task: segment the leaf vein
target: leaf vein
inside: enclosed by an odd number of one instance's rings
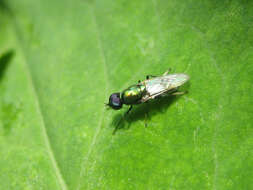
[[[23,66],[27,76],[28,81],[30,85],[35,102],[36,110],[39,116],[40,120],[40,125],[46,148],[54,170],[60,186],[62,190],[67,190],[68,188],[62,175],[61,171],[55,158],[54,152],[51,146],[50,138],[49,138],[45,122],[44,116],[42,112],[40,101],[38,96],[38,92],[36,90],[33,80],[32,74],[27,62],[26,55],[24,52],[24,47],[21,45],[20,45],[20,49],[22,53],[24,60]],[[19,44],[23,44],[22,43],[22,38],[19,31],[17,22],[13,16],[14,22],[14,27],[17,35],[17,41]]]
[[[98,26],[94,9],[94,7],[91,7],[91,17],[93,21],[94,25],[94,29],[97,37],[97,41],[98,47],[102,61],[104,69],[104,73],[106,84],[105,91],[107,92],[104,94],[108,94],[109,85],[109,81],[108,72],[106,61],[104,50],[104,48],[103,48],[100,34]],[[80,180],[85,172],[87,164],[88,161],[93,148],[96,143],[97,139],[98,136],[101,129],[102,124],[104,117],[105,112],[105,108],[103,108],[101,116],[97,126],[96,129],[95,133],[92,139],[92,141],[88,149],[87,155],[84,158],[81,165],[81,169],[78,180],[77,190],[79,190],[81,186],[80,181]]]

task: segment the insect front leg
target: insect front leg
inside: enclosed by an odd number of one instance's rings
[[[158,76],[151,75],[147,75],[146,77],[147,81],[150,77],[156,77]]]

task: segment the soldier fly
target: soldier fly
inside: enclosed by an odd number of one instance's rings
[[[123,104],[128,105],[130,106],[128,110],[125,114],[125,115],[129,113],[132,109],[133,105],[135,105],[147,102],[150,100],[170,95],[181,95],[185,93],[186,92],[182,92],[178,91],[178,88],[188,81],[190,78],[189,76],[183,73],[168,74],[169,70],[168,70],[161,76],[146,75],[146,80],[142,81],[138,81],[138,83],[129,87],[121,92],[112,93],[109,98],[109,103],[105,104],[115,110],[118,110],[122,108]]]

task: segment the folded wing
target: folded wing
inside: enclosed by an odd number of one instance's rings
[[[144,82],[146,86],[146,90],[147,92],[150,96],[155,96],[153,95],[164,93],[168,91],[176,88],[182,85],[189,80],[189,76],[185,74],[181,73],[177,74],[169,74],[164,76],[158,77],[153,78],[145,81]]]

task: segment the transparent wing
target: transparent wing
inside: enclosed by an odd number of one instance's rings
[[[189,76],[188,75],[179,73],[180,74],[170,74],[163,76],[157,77],[147,80],[143,82],[146,86],[146,90],[148,95],[153,98],[157,96],[167,92],[168,91],[176,88],[182,85],[189,80]]]

